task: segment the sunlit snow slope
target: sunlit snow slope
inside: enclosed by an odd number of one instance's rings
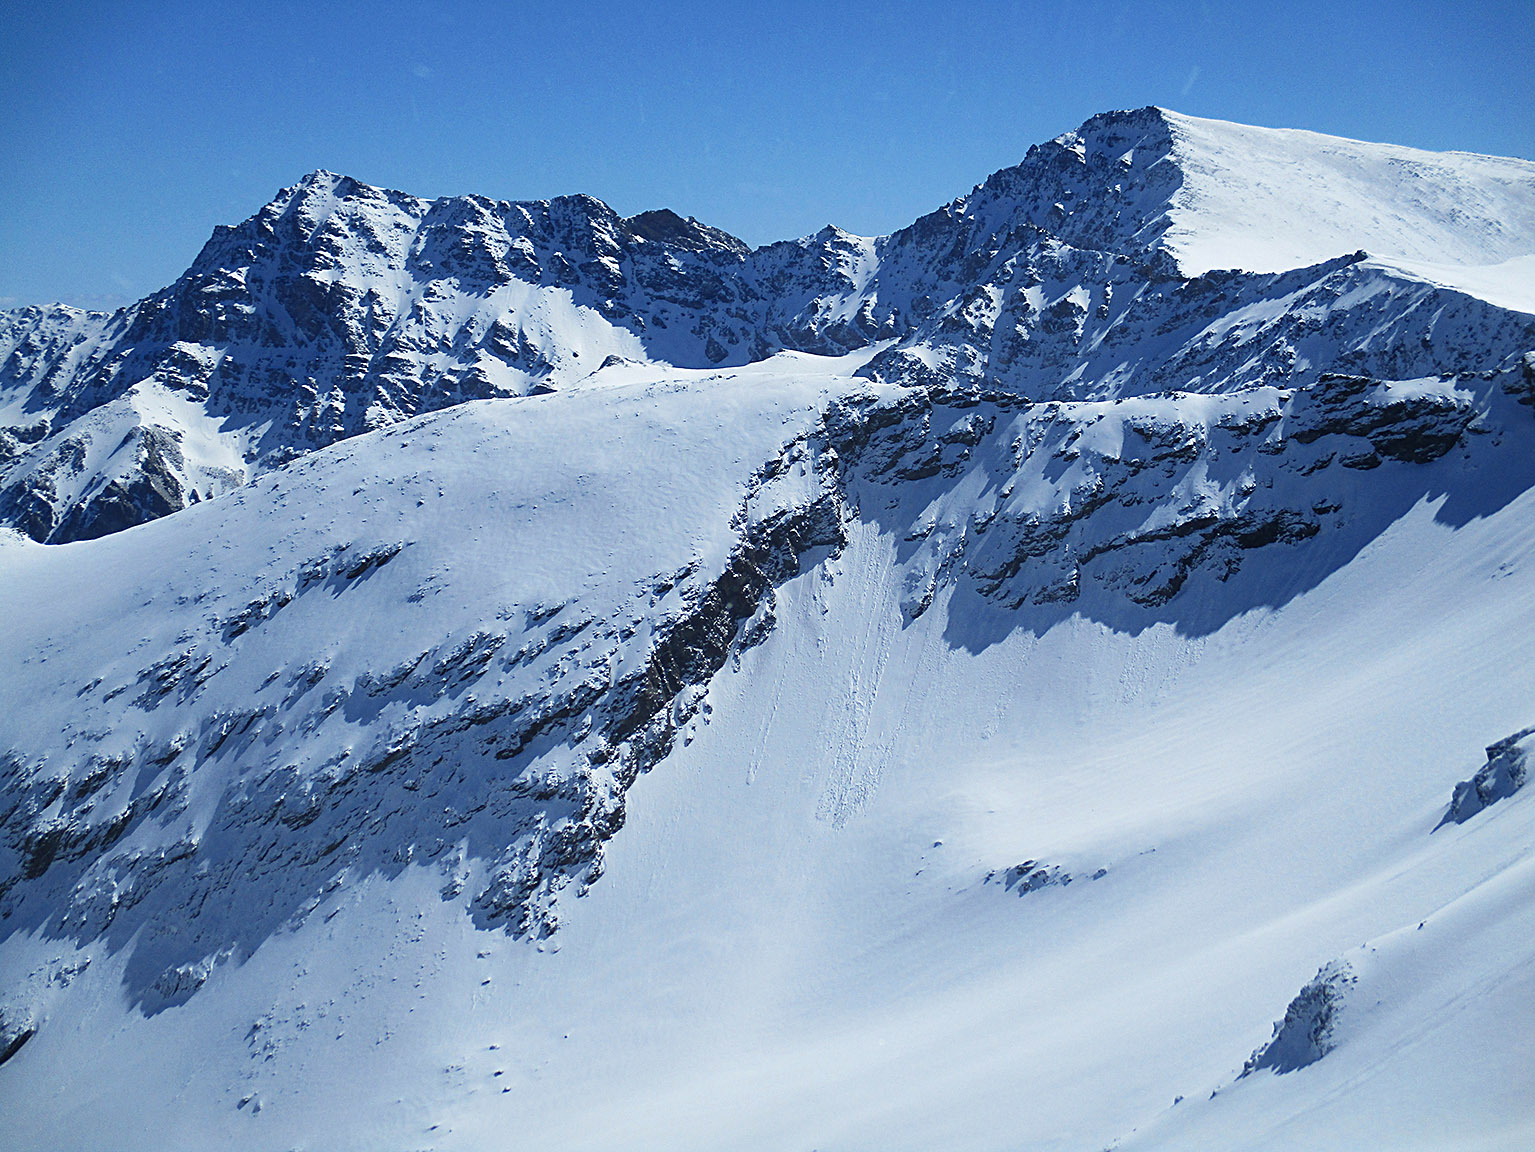
[[[1164,241],[1191,275],[1219,267],[1272,272],[1317,263],[1360,248],[1377,257],[1458,265],[1486,265],[1535,254],[1535,166],[1530,161],[1454,152],[1442,153],[1343,139],[1304,131],[1261,128],[1164,112],[1183,183],[1171,199],[1171,224]]]
[[[534,387],[454,404],[399,356],[386,371],[423,405],[268,458],[218,498],[67,544],[0,535],[0,1143],[14,1149],[618,1149],[649,1150],[1506,1149],[1535,1144],[1535,791],[1524,787],[1535,738],[1535,314],[1521,308],[1524,218],[1506,207],[1508,162],[1456,156],[1421,162],[1483,196],[1432,252],[1386,250],[1372,223],[1406,213],[1391,149],[1200,121],[1150,109],[1098,117],[902,233],[872,241],[833,232],[748,254],[694,222],[587,212],[649,275],[686,250],[738,293],[724,356],[678,365],[567,284],[474,297],[453,228],[530,206],[418,201],[313,177],[263,224],[283,273],[402,212],[459,262],[453,291],[390,281],[489,332],[497,299],[567,300],[539,348],[564,367]],[[234,462],[211,351],[200,397],[167,371],[122,392],[45,364],[81,317],[35,321],[27,377],[85,421],[69,482],[88,487],[93,450]],[[1309,229],[1310,183],[1286,201],[1280,166],[1357,174],[1345,253],[1298,252],[1314,265],[1197,275],[1176,262],[1230,247],[1217,202],[1233,188],[1268,188],[1248,231],[1277,251]],[[1163,153],[1140,162],[1157,205],[1105,183],[1126,133]],[[304,201],[346,218],[311,251],[278,243]],[[265,375],[238,428],[267,437],[291,396]],[[377,362],[338,383],[339,411],[354,413],[379,380]],[[117,500],[176,471],[114,474]],[[271,346],[292,360],[334,352],[320,340]],[[751,347],[741,315],[759,307],[771,334]],[[54,450],[76,433],[46,422],[33,443]],[[402,351],[446,315],[423,305]],[[459,335],[431,353],[448,379]]]

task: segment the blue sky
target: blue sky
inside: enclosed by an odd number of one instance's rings
[[[806,3],[465,3],[446,0],[281,3],[0,1],[0,307],[59,299],[95,307],[128,302],[171,282],[192,259],[215,224],[243,219],[306,171],[323,167],[426,196],[473,192],[514,200],[589,191],[625,214],[665,205],[761,244],[831,224],[878,234],[902,226],[1100,110],[1158,104],[1199,115],[1440,149],[1452,148],[1535,158],[1535,0],[1457,3],[1140,0],[1136,2]]]

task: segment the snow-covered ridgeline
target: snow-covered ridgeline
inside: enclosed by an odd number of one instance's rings
[[[946,599],[950,643],[976,650],[1022,628],[1041,634],[1075,614],[1135,633],[1160,620],[1200,635],[1257,606],[1284,602],[1342,565],[1422,497],[1450,487],[1476,505],[1466,474],[1490,459],[1489,439],[1529,440],[1531,372],[1401,382],[1330,376],[1309,387],[1033,405],[1007,393],[872,385],[844,371],[856,363],[786,354],[759,366],[669,381],[648,369],[616,366],[597,390],[455,409],[304,458],[200,513],[77,551],[14,543],[6,554],[8,597],[36,622],[7,637],[15,695],[5,775],[5,912],[12,924],[128,949],[132,999],[151,1012],[189,996],[217,963],[241,958],[347,878],[426,862],[445,869],[448,896],[466,889],[478,923],[540,937],[557,926],[559,893],[595,880],[636,776],[668,753],[714,675],[773,628],[773,589],[839,551],[855,518],[900,542],[893,579],[908,623]],[[176,926],[161,942],[149,924]]]
[[[1535,206],[1535,168],[1523,161],[1435,154],[1222,124],[1149,109],[1099,116],[889,238],[860,238],[835,229],[754,250],[720,231],[661,210],[625,219],[587,195],[515,204],[471,196],[430,201],[315,172],[240,226],[219,229],[177,284],[111,317],[37,308],[0,317],[0,515],[39,541],[96,537],[226,491],[295,455],[412,415],[472,399],[575,386],[613,358],[695,367],[746,364],[787,348],[827,355],[893,341],[866,372],[891,381],[965,380],[1042,400],[1305,383],[1327,370],[1397,378],[1495,368],[1533,343],[1525,296],[1505,285],[1526,256]],[[1285,258],[1241,247],[1242,236],[1281,246]]]

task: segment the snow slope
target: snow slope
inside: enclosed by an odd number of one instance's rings
[[[1450,265],[1488,265],[1535,254],[1535,162],[1454,152],[1442,153],[1343,139],[1300,130],[1261,128],[1164,112],[1173,139],[1171,156],[1184,177],[1170,204],[1170,224],[1163,241],[1189,275],[1220,267],[1273,272],[1318,263],[1361,248],[1385,260],[1425,261]]]
[[[1535,315],[1535,254],[1526,254],[1496,263],[1458,265],[1435,262],[1398,260],[1390,262],[1390,267],[1420,279],[1426,283],[1451,288],[1503,308]]]
[[[0,1071],[12,1147],[103,1147],[151,1125],[173,1147],[1079,1148],[1108,1146],[1351,1147],[1366,1129],[1390,1147],[1491,1147],[1535,1132],[1521,1047],[1529,1033],[1531,810],[1524,792],[1436,830],[1482,746],[1531,722],[1531,414],[1499,380],[1463,396],[1422,381],[1363,402],[1422,405],[1415,436],[1365,413],[1315,438],[1314,401],[1261,395],[1057,410],[871,386],[844,362],[795,357],[721,374],[626,369],[606,388],[460,407],[313,454],[236,495],[96,542],[6,546],[3,591],[20,624],[5,636],[11,848],[4,1020],[36,1029]],[[996,591],[969,542],[1105,483],[1126,486],[1118,538],[1081,537],[1118,506],[1101,504],[1066,530],[1079,592],[1064,602],[1025,567]],[[1340,958],[1354,975],[1323,1059],[1291,1073],[1239,1073],[1318,968]],[[799,556],[755,590],[739,564],[757,527],[796,522],[831,502],[839,526],[777,543]],[[1325,513],[1314,535],[1265,531],[1256,489]],[[1451,420],[1437,456],[1348,466],[1362,444],[1420,443]],[[1019,437],[1039,445],[1011,469],[1017,507],[983,502]],[[652,728],[624,727],[636,687],[660,679]],[[1480,410],[1479,431],[1457,432],[1456,403]],[[730,587],[756,598],[709,617]],[[1135,576],[1185,569],[1176,589]],[[1156,525],[1174,507],[1191,517],[1171,534]],[[1229,489],[1209,485],[1233,451]]]

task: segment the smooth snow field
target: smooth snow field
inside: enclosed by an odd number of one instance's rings
[[[1483,747],[1535,720],[1535,494],[1454,527],[1435,516],[1443,497],[1418,503],[1336,572],[1266,574],[1277,606],[1243,611],[1208,632],[1168,622],[1124,631],[1079,615],[971,643],[947,591],[915,621],[901,614],[897,540],[861,519],[845,547],[779,589],[774,629],[719,672],[673,753],[634,785],[599,882],[561,905],[562,927],[544,941],[476,929],[436,864],[350,877],[239,961],[218,965],[195,997],[146,1017],[126,1002],[123,955],[17,932],[0,946],[7,972],[78,970],[42,998],[48,1022],[0,1074],[7,1148],[605,1149],[1512,1148],[1534,1141],[1535,809],[1525,793],[1436,831],[1454,785],[1480,767]],[[789,437],[828,396],[868,387],[835,362],[801,356],[725,377],[699,373],[617,383],[605,391],[475,404],[327,450],[261,484],[321,493],[322,500],[285,505],[261,489],[98,541],[47,548],[15,540],[1,552],[8,605],[6,714],[25,715],[37,690],[83,677],[91,661],[168,628],[336,534],[413,540],[412,572],[393,568],[237,657],[224,677],[316,654],[386,663],[413,620],[400,593],[432,571],[434,627],[450,631],[509,597],[535,598],[581,566],[663,567],[666,550],[706,557],[745,462]],[[1237,1075],[1318,968],[1341,957],[1352,973],[1325,1058],[1292,1072]],[[1007,870],[1029,860],[1050,880],[1032,887]],[[394,486],[423,498],[373,501]]]
[[[1389,260],[1421,261],[1447,265],[1490,265],[1535,253],[1535,162],[1451,151],[1439,153],[1328,136],[1303,130],[1260,128],[1164,111],[1184,181],[1172,200],[1166,243],[1189,274],[1222,267],[1275,272],[1316,263],[1359,248]]]

